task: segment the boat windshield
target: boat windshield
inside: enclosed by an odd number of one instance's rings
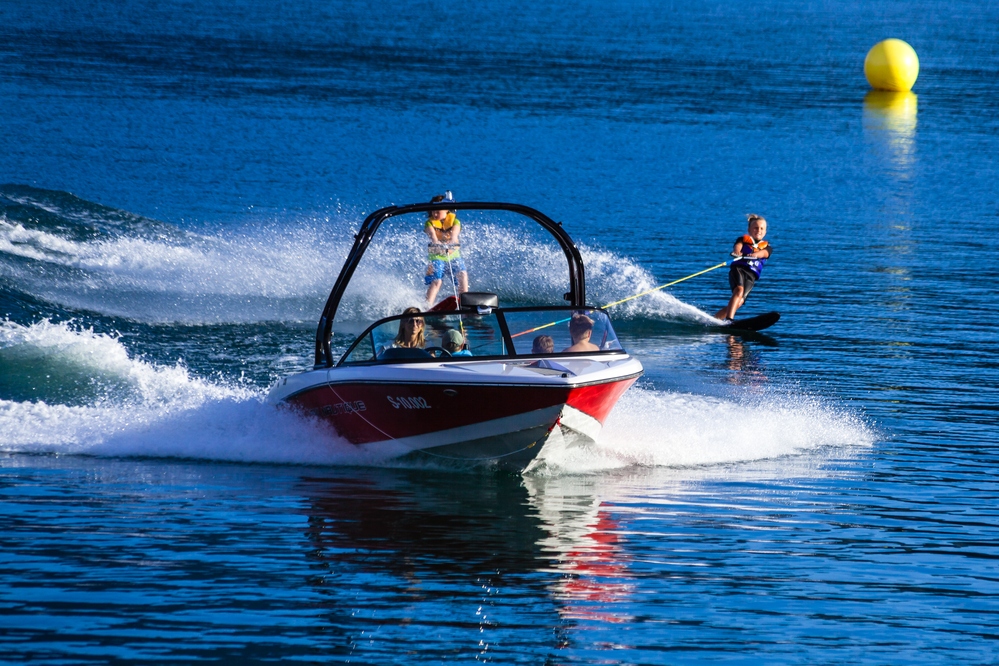
[[[588,354],[623,350],[606,314],[596,308],[554,308],[528,308],[498,309],[482,315],[471,312],[422,313],[415,315],[391,317],[376,323],[358,338],[341,361],[340,365],[406,362],[450,358],[564,355],[576,353]]]
[[[507,347],[497,315],[493,313],[482,315],[470,313],[425,313],[403,317],[397,317],[377,323],[362,336],[341,363],[346,364],[377,361],[389,362],[458,356],[507,356]],[[416,321],[415,326],[408,324],[410,320]]]
[[[609,318],[604,312],[596,309],[517,309],[504,311],[505,321],[510,331],[516,355],[539,355],[547,353],[561,354],[566,353],[622,350]],[[545,351],[550,343],[552,352]]]

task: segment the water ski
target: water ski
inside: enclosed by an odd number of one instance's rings
[[[727,331],[750,331],[754,332],[763,330],[775,324],[780,318],[780,313],[776,312],[770,312],[759,315],[743,319],[735,319],[730,324],[716,327],[720,330]]]

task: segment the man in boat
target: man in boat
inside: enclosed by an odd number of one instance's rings
[[[592,319],[584,314],[573,314],[569,323],[569,329],[572,345],[563,350],[563,352],[586,352],[599,351],[599,346],[589,341],[592,334],[594,323]]]
[[[433,305],[446,273],[453,282],[457,270],[456,296],[469,290],[467,271],[460,250],[460,239],[461,223],[456,216],[454,211],[441,209],[429,211],[424,230],[430,239],[428,246],[428,264],[425,277],[425,283],[428,287],[426,295],[428,307]],[[454,203],[450,190],[443,195],[434,196],[430,203]]]
[[[744,303],[755,283],[761,276],[762,270],[773,250],[772,246],[763,239],[767,231],[767,221],[761,216],[754,214],[748,214],[748,234],[739,237],[734,244],[732,255],[739,258],[731,263],[729,274],[729,282],[732,294],[729,304],[717,312],[715,318],[731,322],[737,311]]]

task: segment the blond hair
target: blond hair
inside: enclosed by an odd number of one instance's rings
[[[431,199],[430,203],[438,203],[444,201],[445,197],[442,195],[436,195]],[[427,217],[432,218],[435,216],[436,210],[427,211]]]
[[[423,324],[423,317],[411,317],[407,318],[403,318],[399,320],[399,329],[394,341],[397,346],[404,347],[410,347],[410,341],[405,336],[405,322],[409,319],[419,320]],[[425,347],[424,327],[421,326],[418,330],[417,341],[416,339],[415,347],[421,348]],[[420,313],[420,309],[416,307],[410,307],[404,310],[403,315],[412,315]]]

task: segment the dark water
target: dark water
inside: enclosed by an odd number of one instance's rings
[[[947,662],[994,663],[999,657],[999,528],[996,443],[999,438],[999,328],[991,276],[999,209],[999,4],[978,3],[477,3],[128,3],[0,3],[0,661],[40,663],[226,661],[405,663]],[[534,206],[562,222],[584,250],[589,302],[603,304],[722,262],[749,211],[767,216],[775,254],[743,313],[782,312],[768,336],[742,338],[706,333],[702,323],[726,301],[726,276],[718,270],[612,311],[622,341],[648,371],[614,411],[597,448],[554,452],[546,467],[526,477],[381,465],[261,400],[271,381],[310,364],[315,321],[361,218],[382,205],[425,200],[446,188],[463,200],[510,200]],[[483,225],[468,225],[472,286],[493,288],[508,302],[559,289],[565,278],[530,239]],[[361,321],[417,301],[422,288],[419,238],[406,236],[374,249],[366,283],[346,302],[345,319]],[[922,60],[914,97],[869,94],[861,69],[867,48],[890,35],[910,42]],[[350,340],[349,325],[333,340],[340,350]]]

